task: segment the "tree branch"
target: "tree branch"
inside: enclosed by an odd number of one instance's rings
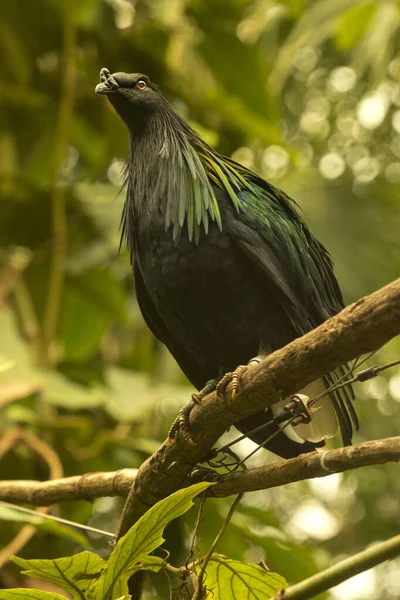
[[[280,400],[282,395],[289,396],[326,373],[363,354],[376,350],[400,332],[400,278],[385,287],[347,307],[337,315],[309,333],[270,355],[257,366],[245,373],[240,393],[233,403],[230,399],[229,388],[223,399],[217,399],[215,392],[209,395],[191,411],[190,419],[195,445],[189,444],[179,432],[172,445],[166,442],[140,468],[125,505],[120,524],[118,536],[125,534],[130,527],[154,503],[184,486],[189,474],[227,428],[242,418],[262,410]]]
[[[70,123],[72,118],[75,93],[76,67],[76,41],[77,33],[75,0],[68,0],[64,7],[63,32],[63,48],[62,55],[64,63],[64,67],[58,116],[53,164],[51,201],[52,207],[52,218],[53,248],[49,281],[49,286],[43,325],[43,341],[44,362],[47,366],[52,363],[51,348],[56,333],[59,315],[64,277],[65,264],[67,256],[67,214],[65,184],[61,176],[61,171],[67,148]]]
[[[299,583],[279,592],[275,595],[275,600],[310,600],[318,594],[328,590],[333,587],[354,576],[388,560],[399,556],[400,552],[400,534],[359,553],[354,556],[342,561],[331,567]]]
[[[305,454],[295,458],[246,471],[217,475],[212,479],[218,482],[209,490],[209,494],[218,497],[224,497],[240,493],[273,488],[297,481],[319,477],[367,466],[400,461],[400,436],[374,441],[364,442],[357,445],[343,448]],[[108,496],[119,496],[126,497],[138,473],[138,469],[124,469],[113,472],[94,473],[43,482],[35,481],[0,481],[0,500],[16,503],[28,503],[38,506],[44,506],[64,501],[88,500]],[[188,484],[210,478],[210,471],[199,469],[194,471]]]
[[[298,457],[245,471],[233,472],[225,475],[221,475],[217,478],[218,483],[209,490],[209,496],[224,497],[238,493],[268,489],[303,480],[322,477],[335,473],[339,473],[361,467],[400,461],[400,437],[393,437],[375,441],[371,441],[336,449],[303,454]],[[193,477],[194,481],[207,479],[199,473],[198,477],[194,472]]]
[[[27,503],[37,506],[45,506],[65,501],[87,500],[91,501],[96,498],[110,496],[119,496],[126,497],[137,474],[138,469],[124,469],[112,472],[87,473],[81,476],[74,476],[42,482],[32,480],[4,481],[0,482],[0,500],[16,503]]]

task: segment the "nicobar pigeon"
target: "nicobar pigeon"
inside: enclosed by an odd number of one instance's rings
[[[155,336],[166,345],[192,384],[199,390],[214,388],[223,375],[256,357],[265,356],[311,330],[341,310],[344,305],[329,253],[312,234],[289,196],[245,167],[215,151],[176,113],[154,83],[144,74],[111,73],[103,67],[96,92],[106,96],[127,126],[129,134],[129,153],[126,166],[127,193],[122,216],[123,230],[132,258],[137,299],[145,321]],[[351,393],[346,388],[324,397],[311,423],[280,429],[275,423],[252,435],[251,430],[271,420],[288,400],[238,422],[236,427],[256,443],[285,458],[292,457],[324,445],[324,439],[335,435],[339,423],[344,445],[351,444],[353,427],[359,428]],[[344,367],[301,391],[311,398],[344,375]],[[274,431],[279,431],[270,442],[265,443]]]

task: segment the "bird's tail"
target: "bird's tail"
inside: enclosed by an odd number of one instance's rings
[[[354,427],[358,431],[358,420],[353,404],[354,395],[351,386],[348,385],[340,389],[329,393],[315,403],[312,407],[318,409],[310,423],[295,426],[284,424],[280,426],[274,423],[270,423],[272,419],[282,412],[288,402],[287,398],[273,405],[265,411],[242,420],[235,425],[242,433],[247,434],[250,439],[256,443],[285,458],[290,458],[306,452],[312,451],[325,445],[324,439],[333,437],[340,428],[344,445],[350,445]],[[350,375],[350,370],[346,365],[307,386],[299,392],[307,396],[311,399],[320,395],[338,382],[346,381]],[[250,431],[264,425],[266,426],[262,429],[254,433]],[[272,434],[274,435],[272,440],[267,441]]]

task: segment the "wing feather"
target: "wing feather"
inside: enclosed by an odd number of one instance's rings
[[[260,180],[266,187],[255,186],[254,193],[244,190],[239,194],[243,210],[238,214],[232,213],[228,228],[237,245],[246,256],[264,284],[267,294],[272,292],[277,295],[284,310],[300,336],[311,330],[341,310],[344,306],[342,295],[333,271],[332,261],[327,251],[314,237],[293,206],[291,199],[279,190]],[[330,394],[342,434],[344,444],[350,444],[354,427],[358,430],[358,419],[352,403],[354,396],[352,390],[348,391],[347,386]],[[327,388],[339,381],[344,381],[348,378],[349,368],[346,364],[323,378]]]

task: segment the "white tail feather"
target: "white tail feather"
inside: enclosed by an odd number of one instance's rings
[[[304,441],[319,442],[327,438],[333,437],[338,432],[338,424],[336,416],[331,400],[329,396],[325,396],[311,407],[318,409],[313,418],[309,424],[302,424],[295,426],[286,426],[283,431],[289,439],[298,443],[304,443]],[[311,399],[325,391],[326,388],[322,380],[318,380],[303,388],[299,393],[306,395]],[[283,407],[289,402],[288,398],[271,406],[272,411],[275,416],[279,414],[283,411]]]

